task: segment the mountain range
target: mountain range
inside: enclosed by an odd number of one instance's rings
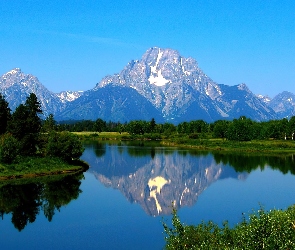
[[[157,122],[169,122],[176,123],[193,120],[201,119],[208,122],[212,122],[221,119],[234,119],[243,115],[257,121],[287,118],[295,115],[295,95],[285,91],[277,95],[272,100],[270,97],[253,94],[245,83],[233,86],[225,85],[216,83],[200,69],[196,60],[192,58],[184,58],[176,50],[153,47],[146,51],[140,60],[134,60],[128,63],[120,73],[106,76],[92,89],[85,91],[66,91],[59,93],[53,93],[40,83],[37,77],[23,73],[18,67],[0,76],[0,91],[9,103],[13,111],[19,104],[24,102],[29,93],[35,93],[41,103],[44,117],[52,113],[56,120],[77,120],[88,119],[93,120],[100,119],[124,122],[137,119],[148,120],[154,117]]]

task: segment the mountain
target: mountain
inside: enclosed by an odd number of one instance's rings
[[[183,58],[177,51],[169,49],[163,49],[155,47],[148,50],[140,60],[132,61],[118,74],[106,77],[100,81],[92,91],[96,91],[110,84],[134,89],[141,95],[151,102],[162,114],[163,118],[167,121],[176,123],[189,120],[202,119],[209,122],[219,119],[230,119],[237,118],[244,115],[254,120],[262,120],[275,119],[276,115],[274,111],[266,105],[243,84],[232,86],[220,85],[216,83],[203,72],[198,66],[197,62],[192,58]]]
[[[277,114],[279,119],[285,118],[289,118],[293,116],[295,116],[295,95],[289,92],[285,91],[275,96],[269,103],[269,107],[271,107]]]
[[[9,106],[13,111],[20,103],[24,103],[26,99],[30,93],[35,93],[37,97],[41,104],[44,116],[47,116],[51,113],[55,114],[61,111],[65,107],[57,95],[50,91],[39,82],[38,78],[30,74],[26,74],[22,72],[19,68],[15,68],[0,77],[0,92],[4,95],[6,100],[9,104]]]
[[[78,120],[84,119],[95,120],[99,118],[109,121],[119,121],[123,122],[133,120],[141,120],[139,119],[148,120],[155,119],[159,122],[165,122],[161,115],[151,103],[132,88],[126,88],[119,86],[108,85],[102,88],[98,91],[85,91],[82,96],[71,102],[67,106],[65,110],[56,116],[56,119],[61,120],[75,119]]]
[[[127,64],[120,73],[104,77],[94,88],[84,92],[80,91],[64,91],[60,93],[53,93],[43,86],[35,76],[23,73],[19,68],[14,69],[0,77],[0,91],[9,103],[12,110],[25,101],[26,97],[32,92],[36,94],[41,103],[44,116],[48,116],[51,112],[57,120],[98,119],[110,120],[123,122],[138,119],[148,120],[154,118],[159,122],[171,122],[176,124],[180,122],[201,119],[208,122],[224,119],[232,120],[241,116],[245,116],[253,120],[260,121],[294,116],[294,94],[284,92],[271,100],[267,97],[257,96],[250,91],[246,84],[231,86],[216,83],[200,69],[195,59],[182,57],[176,50],[153,47],[146,51],[140,60],[134,60]]]

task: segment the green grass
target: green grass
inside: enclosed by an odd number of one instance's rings
[[[87,140],[130,140],[131,138],[131,136],[126,132],[121,133],[121,134],[118,132],[99,132],[101,133],[95,132],[71,132],[77,135],[81,138]]]
[[[82,171],[87,168],[87,164],[81,161],[77,161],[70,164],[67,163],[58,158],[46,157],[25,157],[20,159],[16,162],[11,164],[0,164],[0,180],[8,179],[21,178],[28,178],[46,175],[64,174],[73,172],[77,172]]]
[[[269,153],[273,154],[280,153],[295,153],[295,141],[277,140],[255,140],[243,142],[223,140],[221,139],[191,139],[184,136],[180,138],[173,138],[164,140],[162,143],[164,145],[193,148],[205,150],[211,150],[216,151],[214,150],[233,151],[237,152],[258,153]]]

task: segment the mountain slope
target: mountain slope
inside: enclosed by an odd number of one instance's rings
[[[293,116],[295,116],[295,95],[289,92],[285,91],[275,96],[269,103],[269,107],[270,107],[278,114],[278,118],[280,119],[285,118],[289,118]]]
[[[59,98],[54,93],[50,91],[46,88],[39,82],[38,78],[30,74],[24,74],[19,68],[15,68],[0,77],[0,92],[4,95],[6,100],[9,104],[9,106],[13,111],[20,103],[24,103],[26,99],[30,93],[35,93],[39,101],[40,101],[44,116],[47,116],[51,113],[55,114],[61,111],[64,107]]]
[[[109,85],[95,91],[87,91],[80,97],[68,104],[67,109],[55,118],[59,120],[64,119],[86,119],[95,120],[99,118],[108,121],[118,121],[123,122],[133,120],[150,120],[154,117],[157,122],[162,122],[164,121],[161,115],[153,106],[150,102],[140,95],[133,89],[119,86]]]

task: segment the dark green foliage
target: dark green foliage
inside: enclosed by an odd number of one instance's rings
[[[11,118],[10,108],[7,106],[9,105],[1,94],[0,92],[0,135],[5,133],[6,132],[8,123]]]
[[[0,162],[7,163],[11,163],[15,160],[19,153],[19,144],[17,140],[10,134],[7,133],[7,134],[2,135],[0,138]]]
[[[136,121],[132,121],[128,123],[127,128],[126,127],[128,133],[137,135],[141,134],[141,135],[145,133],[150,133],[151,129],[150,128],[150,123],[146,121],[143,121],[140,120]]]
[[[223,223],[223,227],[220,227],[211,221],[207,222],[208,223],[203,222],[195,226],[190,226],[182,224],[174,209],[173,211],[172,224],[171,228],[165,223],[163,223],[166,243],[165,249],[250,249],[267,249],[271,250],[276,249],[294,249],[295,245],[295,206],[291,206],[286,211],[278,210],[273,210],[266,212],[262,207],[258,212],[254,212],[249,215],[249,219],[243,217],[241,223],[232,228],[229,227],[228,222]]]
[[[96,120],[94,124],[94,131],[99,132],[105,131],[106,129],[106,122],[99,118],[99,119]]]
[[[26,120],[28,116],[28,112],[26,108],[23,104],[20,104],[16,109],[12,115],[12,118],[9,124],[8,130],[16,139],[21,140],[30,129],[30,124],[28,124],[27,120]]]
[[[215,122],[214,121],[213,128],[213,136],[216,138],[222,138],[222,139],[226,138],[227,133],[230,122],[225,120],[219,120]]]
[[[249,119],[248,119],[245,117],[241,117],[238,119],[234,119],[232,123],[229,125],[226,136],[227,136],[227,139],[237,141],[250,141],[252,138],[253,140],[253,126],[252,128],[253,122]]]
[[[154,131],[156,127],[156,123],[154,118],[152,118],[152,120],[150,122],[150,132],[154,132]]]
[[[69,132],[62,132],[58,133],[54,132],[51,132],[48,138],[48,142],[46,146],[46,153],[48,156],[52,156],[61,158],[69,162],[70,161],[74,159],[78,159],[82,154],[84,150],[81,142],[77,136]]]
[[[25,104],[20,104],[12,115],[12,117],[9,123],[8,130],[20,143],[21,150],[21,154],[26,155],[34,155],[38,147],[38,140],[39,134],[41,127],[41,120],[38,116],[42,113],[40,104],[37,99],[36,95],[32,93],[26,100]]]
[[[45,120],[42,126],[42,131],[45,132],[50,132],[56,130],[56,120],[55,122],[53,114],[50,114]]]
[[[30,128],[25,132],[35,134],[40,132],[41,126],[41,120],[39,116],[40,115],[42,114],[41,105],[36,96],[34,93],[31,93],[27,99],[26,98],[25,106],[28,112],[27,123],[31,125],[27,128]]]
[[[195,133],[189,135],[189,139],[199,139],[200,138],[199,134]]]

